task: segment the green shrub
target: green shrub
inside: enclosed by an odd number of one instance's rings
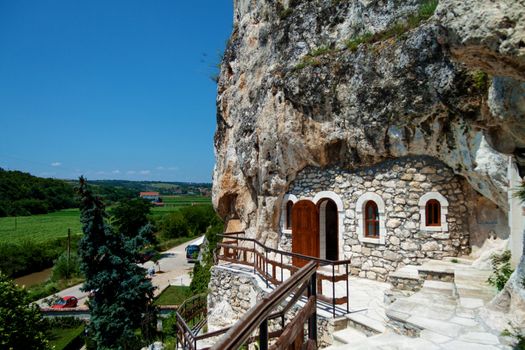
[[[490,285],[495,286],[498,290],[502,290],[510,277],[513,271],[510,264],[511,253],[508,249],[501,254],[494,254],[491,256],[492,274],[487,281]]]
[[[421,4],[418,10],[418,16],[421,20],[425,20],[431,17],[434,13],[436,9],[438,4],[438,0],[430,0]]]
[[[433,15],[438,3],[438,0],[430,0],[421,4],[416,13],[409,16],[406,21],[399,21],[394,23],[384,30],[373,34],[368,32],[351,38],[346,41],[345,45],[350,52],[356,52],[360,44],[369,44],[385,40],[396,37],[402,37],[408,31],[418,26],[424,20],[428,19]]]
[[[63,279],[68,279],[72,277],[77,277],[81,276],[80,269],[80,262],[78,257],[76,253],[71,253],[71,256],[68,262],[68,257],[67,252],[62,254],[61,254],[55,262],[52,273],[52,280],[56,281]]]
[[[0,242],[0,271],[11,277],[17,277],[26,274],[39,271],[45,268],[53,266],[53,262],[67,249],[67,238],[60,238],[37,244],[32,240],[24,240],[20,242],[13,243],[9,242]],[[71,243],[71,251],[76,251],[80,235],[76,236],[72,236]]]
[[[524,331],[517,328],[511,323],[509,321],[509,328],[504,329],[501,335],[506,337],[510,337],[514,339],[514,344],[513,348],[517,350],[525,350],[525,335]]]

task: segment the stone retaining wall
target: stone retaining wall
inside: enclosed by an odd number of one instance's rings
[[[212,331],[231,326],[236,322],[253,306],[267,294],[258,284],[254,276],[249,273],[244,273],[219,266],[212,267],[211,272],[211,277],[209,286],[210,292],[208,296],[208,330]],[[320,347],[325,347],[333,343],[332,335],[334,331],[334,320],[317,315],[318,335],[318,343]],[[300,310],[296,304],[285,316],[286,323]],[[269,323],[269,331],[280,329],[279,322],[281,321],[277,320]]]

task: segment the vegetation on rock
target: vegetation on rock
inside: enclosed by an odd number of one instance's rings
[[[506,283],[510,277],[513,271],[510,262],[511,254],[510,250],[506,250],[501,254],[494,254],[491,256],[492,274],[488,279],[487,282],[492,285],[496,287],[499,291],[503,289]]]

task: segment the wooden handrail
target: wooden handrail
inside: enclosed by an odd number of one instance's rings
[[[238,349],[251,335],[268,317],[273,309],[280,305],[283,301],[299,287],[310,280],[316,273],[317,265],[315,262],[311,261],[273,291],[265,297],[253,307],[233,326],[225,334],[211,349],[217,350]]]
[[[328,267],[327,271],[319,270],[317,277],[318,281],[319,299],[332,305],[332,313],[335,318],[336,314],[336,305],[341,305],[346,304],[346,312],[349,312],[348,298],[349,294],[349,284],[348,279],[350,259],[344,260],[333,261],[280,250],[266,246],[255,239],[237,236],[217,235],[223,238],[223,242],[218,243],[214,259],[253,267],[253,272],[260,274],[265,280],[268,288],[270,283],[277,286],[284,281],[284,270],[288,271],[291,276],[300,269],[288,261],[298,259],[315,262],[320,266]],[[335,284],[339,282],[346,282],[346,295],[337,298],[335,292],[336,289]],[[332,292],[330,296],[323,295],[322,286],[322,280],[332,283]],[[276,260],[276,256],[280,256],[280,262]],[[287,261],[283,262],[283,257],[287,257]],[[273,253],[274,257],[267,256]],[[280,277],[276,274],[280,271]],[[339,268],[343,266],[343,271]]]

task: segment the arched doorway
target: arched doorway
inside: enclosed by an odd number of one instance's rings
[[[317,206],[309,200],[300,200],[293,205],[292,210],[292,252],[313,257],[319,257],[319,216]],[[307,261],[299,258],[293,258],[293,265],[300,267],[306,265]]]
[[[319,202],[320,244],[320,257],[329,260],[338,260],[338,243],[339,241],[338,236],[339,234],[338,229],[339,225],[338,218],[338,209],[336,203],[330,199],[324,199]]]

